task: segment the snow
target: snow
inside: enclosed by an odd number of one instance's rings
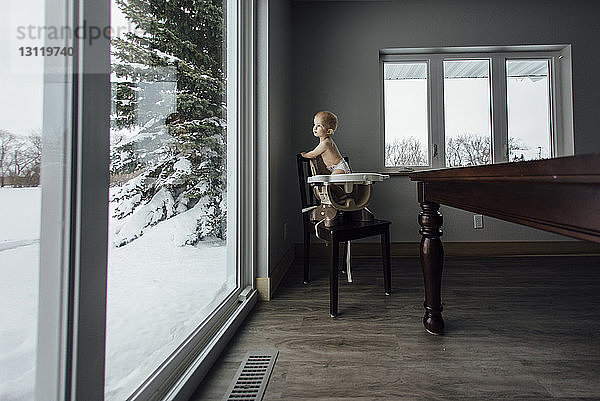
[[[174,169],[180,171],[184,173],[189,174],[192,172],[192,167],[191,163],[188,159],[184,158],[180,158],[174,165]]]
[[[142,235],[148,227],[152,226],[163,220],[171,217],[174,213],[174,209],[175,201],[169,191],[163,187],[158,191],[148,203],[142,206],[134,213],[126,219],[125,223],[121,224],[114,224],[114,234],[111,239],[112,246],[122,246],[134,240]],[[138,194],[131,199],[139,201]],[[113,230],[109,231],[113,234]]]
[[[164,125],[159,121],[158,126],[145,127],[137,127],[134,129],[124,129],[111,131],[111,168],[120,168],[125,164],[130,163],[136,160],[140,163],[146,165],[150,165],[155,163],[164,156],[170,146],[174,141],[173,137],[168,134]],[[132,149],[124,151],[128,145]],[[157,120],[152,120],[148,124],[155,123]],[[135,152],[134,156],[131,152]]]
[[[115,128],[111,128],[110,133],[110,144],[112,148],[118,145],[123,145],[135,141],[139,139],[140,131],[141,127],[137,126],[131,126],[133,127]]]
[[[33,387],[35,379],[35,346],[37,339],[38,273],[39,244],[31,244],[22,247],[0,251],[0,323],[0,389],[0,399],[4,401],[23,401],[33,399]],[[4,193],[7,189],[0,189],[0,205],[5,206],[5,198]],[[5,208],[1,207],[1,221],[7,214]],[[17,194],[11,193],[11,198],[20,198]],[[30,190],[28,195],[33,194]]]
[[[197,213],[201,208],[195,207],[190,210],[159,223],[137,240],[123,247],[109,249],[109,265],[107,333],[107,400],[118,400],[126,398],[203,320],[235,287],[235,276],[228,276],[225,264],[226,247],[219,243],[202,243],[197,246],[178,246],[185,240],[185,234],[195,230]]]
[[[31,240],[39,238],[40,226],[40,192],[38,188],[17,188],[0,188],[1,193],[0,204],[0,222],[0,247],[6,243],[18,240]],[[16,209],[14,205],[20,205]]]
[[[227,268],[225,243],[216,241],[204,241],[195,246],[184,245],[192,235],[203,210],[201,204],[196,204],[193,208],[144,229],[144,235],[122,247],[109,246],[106,357],[106,400],[124,400],[194,331],[209,314],[236,286],[235,272]],[[30,400],[33,396],[37,315],[40,188],[1,188],[0,194],[0,277],[0,395],[2,401]],[[143,207],[121,220],[110,218],[109,241],[117,238],[123,229],[134,231],[136,216]],[[168,205],[173,201],[159,191],[150,203]],[[110,188],[113,196],[117,188]]]

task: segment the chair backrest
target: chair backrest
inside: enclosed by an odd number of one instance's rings
[[[302,209],[312,206],[316,206],[320,205],[320,200],[316,198],[311,186],[307,182],[307,178],[313,175],[311,168],[311,159],[305,158],[300,154],[297,154],[298,175]],[[322,174],[329,174],[329,170],[317,171]],[[315,165],[319,166],[320,164],[324,165],[321,159],[321,163],[317,161]],[[349,163],[349,158],[344,155],[344,159]]]
[[[303,209],[312,206],[317,206],[319,203],[310,187],[310,186],[307,182],[307,178],[312,175],[310,167],[310,159],[304,158],[301,154],[297,154],[297,163],[299,184],[301,201],[301,208]]]

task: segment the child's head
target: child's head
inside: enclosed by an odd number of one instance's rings
[[[321,135],[317,135],[319,125],[322,127],[324,132],[328,135],[332,135],[337,128],[338,123],[338,119],[336,115],[329,111],[321,111],[315,114],[314,121],[314,126],[313,131],[317,137]]]

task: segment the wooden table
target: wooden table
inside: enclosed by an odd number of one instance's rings
[[[411,181],[417,181],[418,199],[422,210],[419,215],[421,240],[420,255],[425,287],[425,314],[423,321],[426,330],[433,334],[442,334],[444,329],[441,298],[441,281],[443,265],[443,246],[441,240],[443,218],[438,208],[441,204],[589,241],[600,242],[600,153],[551,159],[479,166],[419,171],[410,174]]]

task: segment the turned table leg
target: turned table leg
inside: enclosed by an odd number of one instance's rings
[[[444,322],[442,317],[441,288],[441,281],[443,265],[443,247],[440,237],[442,233],[441,227],[443,222],[442,214],[439,211],[439,204],[431,202],[421,201],[420,205],[422,210],[419,215],[420,233],[422,237],[420,245],[420,259],[423,272],[425,291],[425,299],[424,306],[426,310],[423,321],[426,330],[432,334],[443,334],[444,328]]]

